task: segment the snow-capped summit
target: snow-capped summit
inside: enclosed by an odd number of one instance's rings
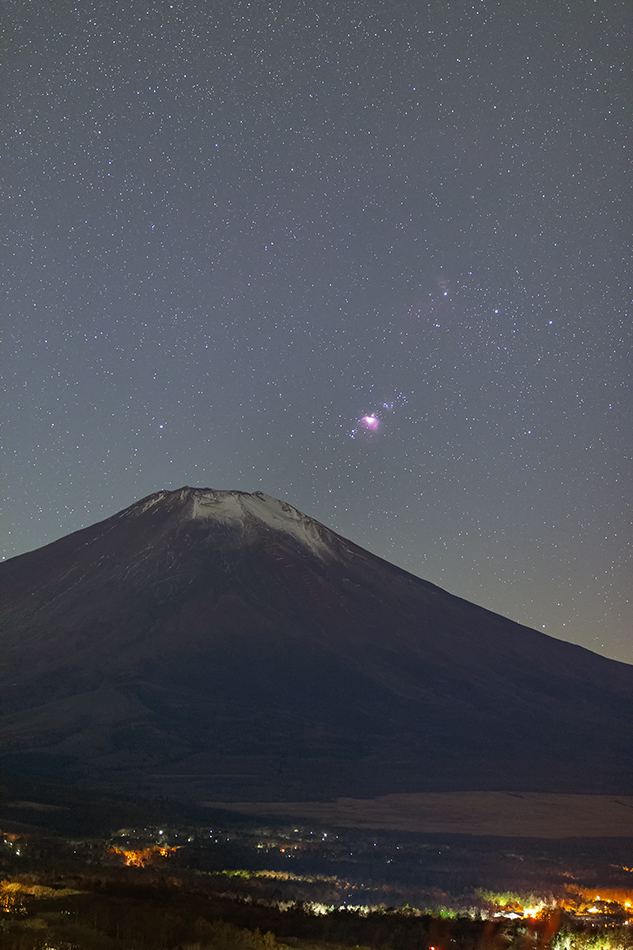
[[[317,554],[325,554],[328,547],[324,540],[324,533],[332,534],[318,522],[287,503],[278,500],[262,492],[249,493],[241,491],[220,490],[187,487],[174,491],[161,491],[151,495],[126,510],[131,514],[140,514],[157,505],[167,505],[180,507],[185,518],[198,519],[208,523],[237,527],[243,532],[255,531],[263,527],[290,535]]]

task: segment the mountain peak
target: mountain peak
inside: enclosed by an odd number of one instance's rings
[[[259,533],[263,529],[290,535],[321,558],[327,553],[333,554],[332,541],[337,536],[315,520],[288,503],[277,499],[263,492],[250,493],[238,490],[227,490],[185,486],[175,490],[162,490],[145,498],[125,510],[130,514],[142,514],[157,506],[178,510],[186,521],[206,522],[210,528],[215,524],[227,528],[241,529],[247,534]]]
[[[633,740],[633,668],[549,637],[464,601],[360,548],[287,503],[265,494],[187,487],[154,493],[106,520],[0,565],[3,601],[0,611],[0,696],[0,767],[61,778],[74,772],[86,781],[169,789],[219,800],[307,798],[453,788],[506,788],[511,758],[514,788],[526,791],[630,789]]]

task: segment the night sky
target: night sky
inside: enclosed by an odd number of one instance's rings
[[[5,429],[5,557],[32,549],[119,511],[150,492],[187,485],[266,492],[299,508],[355,542],[454,593],[557,637],[633,663],[629,504],[631,496],[630,342],[626,150],[630,101],[627,0],[329,0],[178,0],[174,1],[8,0],[4,77],[8,282],[5,357],[10,422]]]

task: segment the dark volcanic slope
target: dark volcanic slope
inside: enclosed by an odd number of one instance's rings
[[[455,597],[362,550],[291,507],[265,495],[186,488],[154,494],[101,523],[2,564],[0,768],[35,772],[40,776],[199,791],[209,797],[292,798],[449,788],[480,788],[624,792],[630,789],[633,742],[633,668],[536,632]]]

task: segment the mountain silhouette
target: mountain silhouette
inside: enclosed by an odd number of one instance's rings
[[[108,519],[0,565],[0,771],[57,781],[230,800],[290,800],[422,790],[495,789],[526,791],[627,792],[633,779],[633,668],[532,630],[455,596],[367,552],[296,509],[264,494],[189,488],[154,493]]]

